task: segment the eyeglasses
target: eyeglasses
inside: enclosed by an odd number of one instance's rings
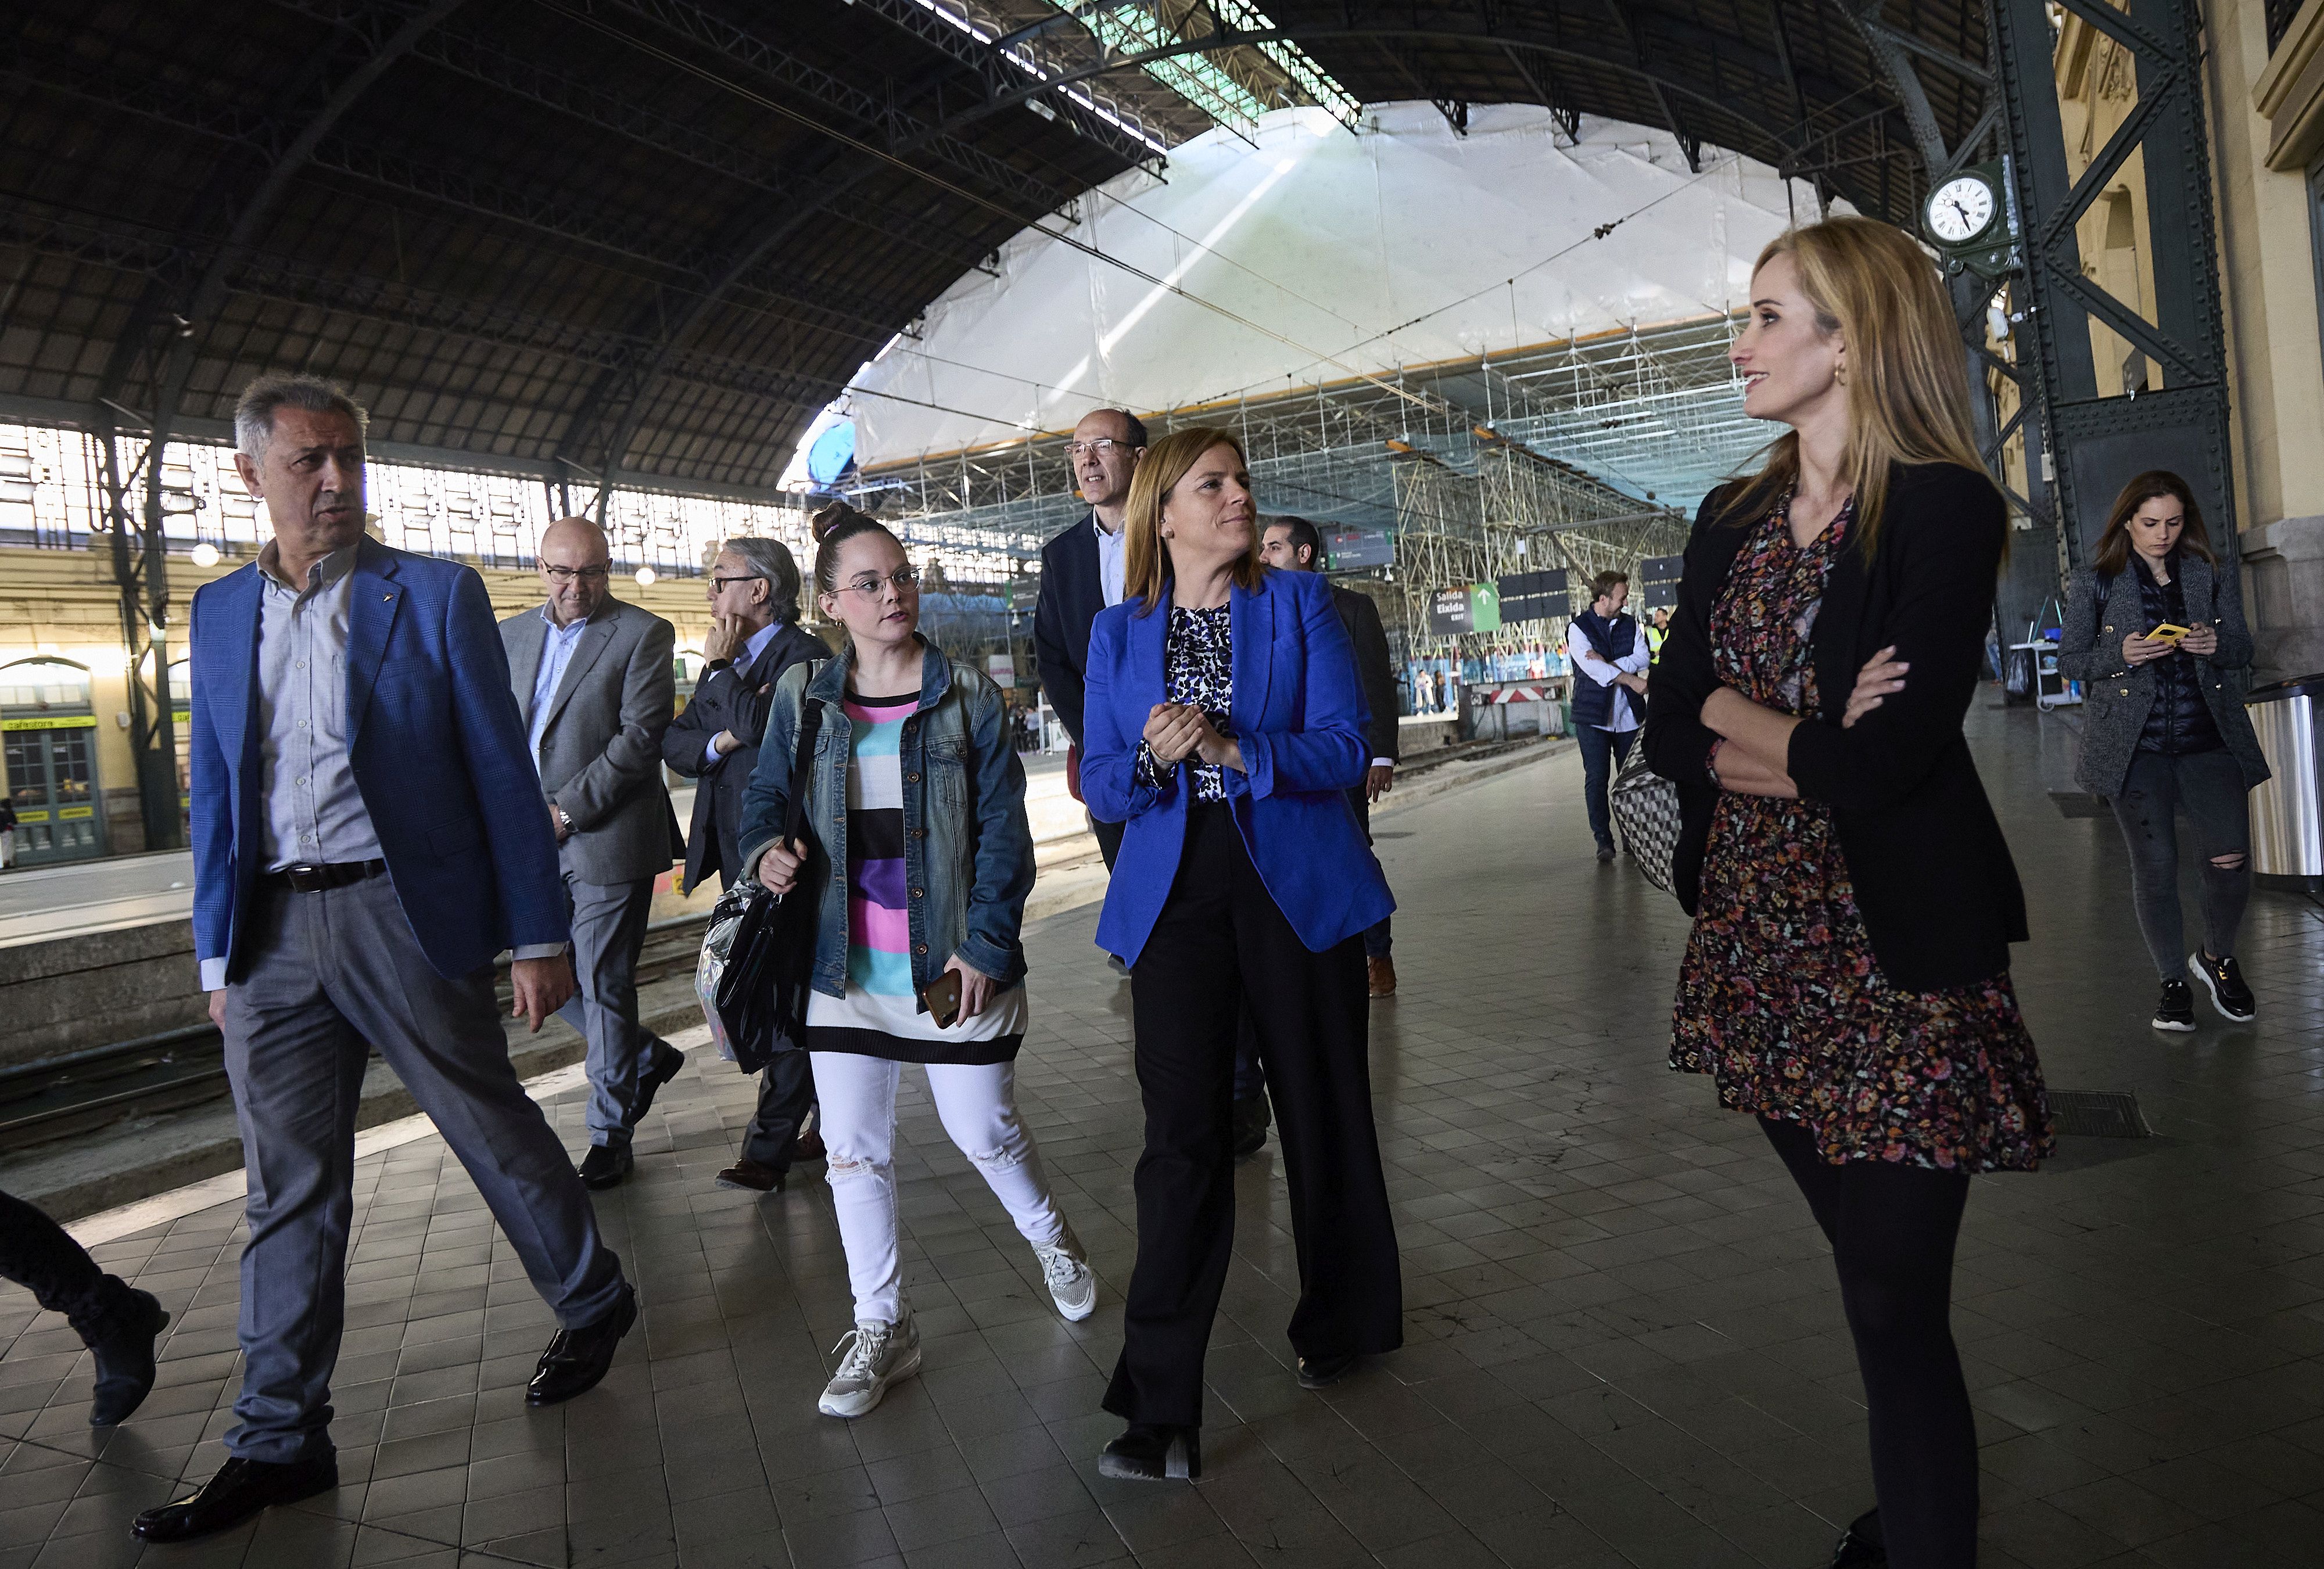
[[[908,565],[884,577],[871,574],[863,575],[843,586],[847,590],[868,598],[876,599],[884,586],[892,586],[899,595],[916,591],[919,585],[919,573],[917,568]]]
[[[610,568],[603,566],[573,568],[560,566],[546,566],[541,568],[544,575],[561,586],[569,585],[577,579],[593,585],[604,582],[610,576]]]
[[[1137,450],[1130,443],[1113,438],[1098,438],[1089,441],[1070,441],[1066,449],[1070,457],[1076,458],[1088,455],[1106,456],[1117,448],[1126,451]]]
[[[713,576],[709,580],[713,592],[722,592],[726,586],[733,584],[765,580],[762,575],[752,574],[731,577]]]

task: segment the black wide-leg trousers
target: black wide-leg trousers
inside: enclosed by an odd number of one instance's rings
[[[1247,1004],[1256,1025],[1287,1178],[1302,1289],[1287,1331],[1294,1352],[1306,1358],[1389,1352],[1401,1343],[1401,1290],[1397,1252],[1373,1119],[1367,1058],[1369,1011],[1362,937],[1354,936],[1319,954],[1305,948],[1264,886],[1225,804],[1191,805],[1184,850],[1169,899],[1131,973],[1136,1064],[1146,1118],[1146,1142],[1134,1177],[1139,1251],[1127,1295],[1124,1344],[1103,1407],[1134,1422],[1194,1426],[1201,1419],[1204,1360],[1231,1254],[1234,1204],[1231,1127],[1233,1070],[1239,1020]]]

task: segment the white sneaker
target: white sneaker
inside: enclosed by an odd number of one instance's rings
[[[1069,1228],[1057,1247],[1035,1247],[1048,1289],[1059,1312],[1067,1321],[1078,1322],[1089,1318],[1095,1309],[1097,1296],[1097,1278],[1085,1261],[1077,1238]]]
[[[921,1369],[921,1352],[916,1324],[908,1310],[900,1324],[862,1322],[834,1350],[842,1361],[817,1404],[822,1414],[848,1418],[862,1416],[878,1406],[890,1384],[912,1376]]]

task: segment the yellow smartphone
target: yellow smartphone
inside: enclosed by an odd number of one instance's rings
[[[2166,623],[2159,625],[2145,635],[2150,641],[2161,641],[2175,644],[2190,633],[2191,629]]]

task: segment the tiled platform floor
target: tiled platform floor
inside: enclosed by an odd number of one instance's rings
[[[848,1317],[841,1258],[820,1182],[762,1202],[712,1186],[750,1102],[743,1080],[704,1057],[662,1095],[633,1180],[601,1208],[643,1289],[648,1312],[604,1389],[559,1410],[527,1413],[519,1394],[549,1324],[466,1180],[431,1136],[361,1163],[351,1321],[337,1384],[343,1487],[209,1545],[149,1552],[149,1564],[910,1565],[1813,1565],[1869,1495],[1860,1397],[1822,1243],[1755,1128],[1662,1066],[1683,916],[1628,870],[1591,862],[1571,754],[1385,818],[1380,849],[1400,896],[1401,996],[1375,1009],[1374,1075],[1406,1272],[1408,1348],[1327,1393],[1296,1389],[1282,1334],[1294,1263],[1272,1158],[1243,1168],[1239,1258],[1212,1354],[1208,1478],[1197,1487],[1106,1483],[1093,1459],[1116,1425],[1096,1410],[1133,1246],[1128,1179],[1139,1127],[1127,1049],[1126,995],[1088,946],[1093,909],[1032,930],[1038,1029],[1020,1066],[1022,1097],[1069,1210],[1110,1285],[1094,1320],[1067,1327],[1046,1307],[1030,1256],[917,1095],[908,1106],[905,1214],[927,1371],[853,1426],[818,1417],[812,1402]],[[2258,1026],[2159,1039],[2144,1024],[2153,986],[2129,917],[2124,860],[2110,822],[2061,819],[2039,793],[2032,715],[1979,711],[1978,745],[2028,882],[2038,935],[2015,972],[2054,1084],[2135,1090],[2160,1138],[2076,1141],[2052,1170],[1978,1182],[1962,1248],[1956,1321],[1982,1419],[1987,1566],[2324,1564],[2324,918],[2305,901],[2262,898],[2243,949],[2264,1010]],[[179,1314],[155,1396],[109,1436],[83,1426],[90,1363],[62,1324],[0,1292],[0,1569],[97,1569],[139,1558],[128,1518],[215,1466],[235,1385],[237,1211],[221,1205],[101,1249]],[[579,1096],[556,1109],[577,1146]]]

